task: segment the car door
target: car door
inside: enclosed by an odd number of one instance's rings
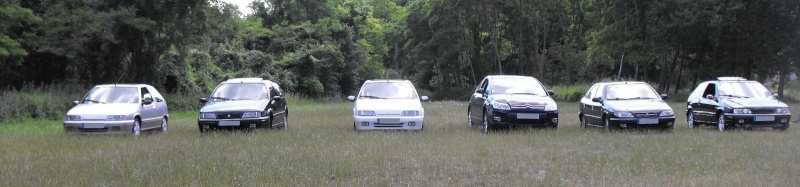
[[[605,90],[605,85],[600,84],[602,85],[598,85],[592,93],[592,96],[589,98],[600,98],[601,100],[600,102],[596,102],[592,101],[590,107],[591,108],[588,113],[589,113],[591,117],[589,121],[591,123],[590,124],[598,126],[603,125],[603,123],[602,118],[605,111],[603,101],[604,103],[604,98],[603,98]]]
[[[583,96],[580,102],[580,111],[582,115],[583,113],[583,120],[586,120],[586,123],[589,124],[596,125],[597,118],[593,111],[594,109],[595,108],[600,107],[600,104],[592,101],[592,96],[594,96],[598,86],[600,85],[596,84],[595,84],[588,90],[584,97]]]
[[[269,88],[269,93],[271,97],[270,99],[271,99],[269,106],[273,111],[273,117],[274,117],[273,121],[273,125],[278,124],[282,124],[286,116],[285,113],[285,105],[284,98],[279,94],[277,89],[275,85],[270,85]]]
[[[716,83],[709,83],[696,105],[697,106],[693,106],[695,113],[695,117],[698,121],[709,122],[711,123],[716,122],[716,109],[718,105],[717,98],[718,97],[717,92],[717,88]],[[709,99],[708,96],[713,96]]]
[[[151,86],[147,86],[148,91],[149,91],[153,98],[156,105],[155,115],[156,117],[156,126],[160,126],[160,121],[168,116],[168,108],[167,103],[161,94],[155,88]]]
[[[142,101],[140,103],[140,111],[141,125],[142,129],[148,129],[153,127],[155,122],[153,121],[157,120],[156,114],[157,106],[156,102],[151,103],[147,104],[143,102],[147,99],[154,101],[152,95],[147,89],[146,87],[140,87],[140,97]]]
[[[475,90],[473,94],[470,99],[470,112],[472,113],[473,121],[478,121],[482,120],[483,110],[483,105],[485,101],[485,95],[485,91],[489,81],[486,77],[479,85]],[[484,93],[478,93],[480,92],[484,92]]]

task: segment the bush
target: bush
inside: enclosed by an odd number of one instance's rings
[[[27,84],[19,89],[7,88],[0,92],[0,103],[4,103],[0,107],[0,121],[5,123],[7,122],[30,118],[35,119],[48,119],[53,120],[62,119],[65,113],[73,106],[72,102],[79,99],[85,94],[87,90],[86,86],[74,85],[55,85],[39,86],[31,84]]]
[[[555,86],[551,88],[555,93],[553,97],[554,100],[562,102],[578,102],[588,90],[590,86],[584,85],[573,85],[571,86]]]

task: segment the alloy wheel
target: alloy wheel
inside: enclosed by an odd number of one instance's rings
[[[141,133],[141,127],[140,122],[141,124],[140,120],[136,120],[135,119],[134,124],[132,131],[132,134],[135,136],[139,136]]]
[[[724,116],[725,115],[721,114],[719,115],[718,124],[718,128],[720,132],[721,130],[721,132],[726,130]]]
[[[163,133],[166,133],[168,129],[167,119],[165,117],[163,120],[162,118],[161,129]]]
[[[689,129],[694,128],[694,124],[693,113],[692,111],[689,111],[687,118],[687,125]]]

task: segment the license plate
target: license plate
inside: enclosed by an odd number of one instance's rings
[[[518,113],[517,116],[518,119],[538,119],[540,118],[539,114],[531,113]]]
[[[400,121],[400,119],[398,118],[378,118],[377,121],[378,124],[398,124]]]
[[[86,129],[105,128],[105,124],[99,123],[84,123],[81,126],[81,128]]]
[[[773,116],[755,116],[754,119],[754,121],[774,121],[775,119],[775,117]]]
[[[658,124],[659,120],[654,118],[641,118],[643,119],[639,119],[637,123],[640,124]]]
[[[238,126],[240,125],[240,121],[219,121],[218,124],[218,126]]]

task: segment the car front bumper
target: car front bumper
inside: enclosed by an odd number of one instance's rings
[[[745,128],[788,128],[791,120],[791,114],[725,114],[725,123],[733,126]]]
[[[128,121],[66,121],[63,123],[66,134],[73,135],[81,134],[82,135],[89,135],[93,134],[106,135],[121,135],[132,134],[132,130],[134,125],[133,119]]]
[[[530,126],[534,127],[547,126],[558,126],[558,111],[513,111],[497,110],[493,110],[489,116],[488,122],[494,127],[503,126],[507,127],[514,126]],[[530,115],[535,115],[535,117],[531,117]],[[527,117],[523,117],[524,115],[528,115]]]
[[[633,128],[642,129],[664,129],[673,128],[675,120],[674,115],[669,117],[649,118],[609,118],[609,125],[625,129],[635,129]],[[657,123],[651,123],[643,122],[647,120],[657,120]]]
[[[263,127],[269,125],[269,117],[262,117],[260,118],[251,118],[229,119],[198,119],[198,128],[208,130],[211,129],[233,129],[250,128]],[[232,124],[225,124],[227,123],[234,123]]]
[[[424,125],[424,116],[361,116],[353,116],[355,129],[360,131],[367,130],[422,130]]]

